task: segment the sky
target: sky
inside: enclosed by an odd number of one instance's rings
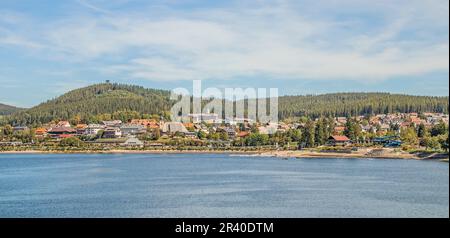
[[[139,85],[150,88],[173,89],[179,87],[192,88],[192,80],[202,80],[204,87],[267,87],[279,88],[279,95],[318,94],[337,92],[387,92],[418,95],[449,96],[449,0],[298,0],[150,0],[0,0],[0,103],[10,104],[23,107],[30,107],[74,89],[106,81]]]

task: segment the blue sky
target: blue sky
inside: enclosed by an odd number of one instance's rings
[[[178,87],[191,87],[193,80],[203,80],[204,86],[223,87],[279,87],[279,94],[317,94],[335,92],[381,91],[405,94],[447,96],[449,89],[449,0],[406,0],[402,1],[388,0],[371,1],[357,0],[261,0],[245,1],[221,0],[217,1],[195,0],[63,0],[59,1],[41,0],[1,0],[0,5],[0,102],[25,107],[32,106],[72,89],[109,80],[115,82],[141,85],[146,87],[170,89]]]

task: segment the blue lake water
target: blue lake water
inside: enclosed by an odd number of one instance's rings
[[[2,154],[0,158],[0,217],[444,217],[449,218],[449,164],[436,161],[341,159],[295,159],[285,160],[261,157],[242,157],[218,154],[210,155],[187,154],[67,155],[12,155]]]

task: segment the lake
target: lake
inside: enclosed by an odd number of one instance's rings
[[[181,217],[366,217],[449,217],[449,164],[436,161],[350,159],[292,159],[286,160],[264,157],[250,157],[221,154],[53,154],[0,154],[0,217]]]

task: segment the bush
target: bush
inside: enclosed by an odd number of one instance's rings
[[[61,146],[66,147],[80,147],[84,145],[84,143],[79,139],[75,137],[69,137],[71,138],[66,138],[61,140],[60,143]]]

